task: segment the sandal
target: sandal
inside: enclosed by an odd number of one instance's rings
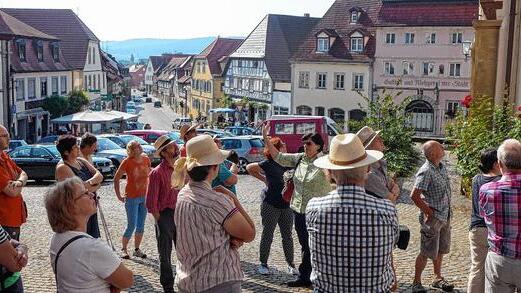
[[[130,259],[130,255],[128,253],[125,249],[121,249],[122,253],[122,259]]]

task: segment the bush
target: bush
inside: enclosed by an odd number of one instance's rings
[[[415,165],[419,157],[419,153],[415,150],[413,139],[414,133],[414,129],[409,122],[409,116],[405,110],[406,106],[410,102],[410,98],[406,98],[402,103],[396,103],[396,98],[402,94],[400,92],[395,95],[389,94],[385,91],[372,100],[364,96],[368,106],[366,112],[368,116],[363,121],[364,125],[369,126],[375,130],[382,130],[380,135],[388,149],[385,155],[388,165],[388,170],[398,176],[406,176],[411,175],[414,169],[410,167]]]
[[[44,100],[42,108],[50,112],[51,118],[55,118],[60,117],[65,114],[66,111],[69,106],[69,103],[67,98],[62,96],[52,96]]]
[[[83,111],[85,106],[89,105],[89,99],[84,91],[78,90],[74,90],[69,94],[68,101],[68,107],[66,111],[66,114],[71,114]]]

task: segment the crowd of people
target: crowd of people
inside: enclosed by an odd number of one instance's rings
[[[153,144],[161,163],[153,169],[139,142],[133,141],[127,145],[128,157],[120,164],[114,178],[114,194],[126,209],[127,226],[121,237],[121,253],[117,253],[100,238],[97,192],[104,178],[92,164],[92,155],[97,147],[96,137],[87,133],[80,139],[70,135],[61,136],[56,145],[63,159],[56,167],[56,184],[45,194],[45,206],[49,223],[54,233],[49,248],[50,262],[59,292],[116,292],[133,286],[133,274],[121,259],[148,257],[141,249],[147,213],[153,215],[160,268],[160,281],[164,292],[174,292],[175,278],[180,292],[240,292],[243,276],[239,248],[255,239],[257,230],[261,229],[258,274],[272,274],[268,261],[276,227],[280,229],[283,250],[289,274],[295,275],[295,279],[287,283],[288,288],[313,287],[316,292],[391,292],[398,288],[392,250],[408,246],[408,229],[399,225],[396,202],[401,193],[399,186],[389,174],[384,156],[386,148],[380,132],[366,126],[355,134],[341,134],[331,139],[328,152],[320,134],[307,134],[302,137],[303,153],[289,154],[281,138],[270,137],[270,126],[264,125],[262,130],[265,160],[247,165],[246,171],[264,184],[260,210],[262,227],[257,227],[237,197],[238,168],[235,154],[221,149],[219,138],[197,134],[194,126],[183,126],[180,132],[185,143],[181,148],[168,136],[160,136]],[[509,138],[496,149],[485,150],[481,157],[481,173],[473,179],[472,211],[469,238],[472,266],[469,273],[468,292],[521,292],[521,254],[521,142]],[[427,292],[422,283],[422,274],[430,258],[435,274],[430,286],[448,292],[455,288],[442,274],[443,257],[450,252],[452,208],[450,179],[443,161],[445,154],[443,146],[434,140],[421,145],[426,161],[419,169],[410,196],[419,210],[420,244],[412,287],[412,292]],[[7,154],[10,134],[0,125],[0,292],[24,292],[20,271],[28,264],[28,247],[20,242],[20,228],[28,215],[22,195],[28,177]],[[298,238],[302,257],[297,270],[294,258],[293,227]],[[174,275],[171,258],[174,250],[177,258]],[[130,254],[128,246],[134,233],[134,251]],[[127,181],[124,190],[119,186],[124,175]]]

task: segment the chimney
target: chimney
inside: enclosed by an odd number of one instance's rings
[[[305,17],[310,17],[310,14],[309,13],[305,13],[304,16]]]

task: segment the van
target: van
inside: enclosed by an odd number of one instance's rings
[[[266,121],[270,124],[270,131],[269,135],[272,137],[279,137],[286,145],[288,152],[293,153],[302,152],[302,138],[305,134],[314,133],[319,133],[324,141],[324,152],[328,152],[330,142],[334,136],[344,133],[343,132],[342,128],[330,118],[323,116],[284,115],[274,115]]]

